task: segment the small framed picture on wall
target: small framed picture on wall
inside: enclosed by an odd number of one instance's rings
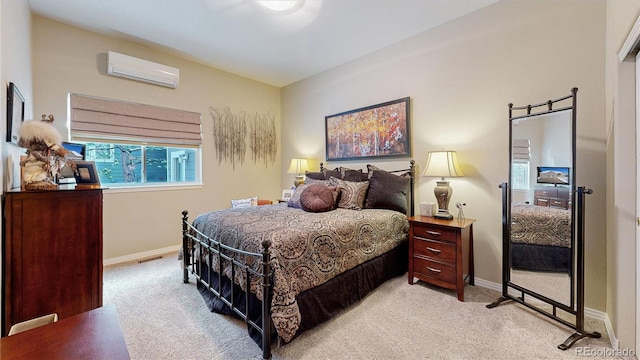
[[[7,130],[6,141],[17,145],[19,138],[19,130],[21,125],[24,120],[25,99],[24,98],[14,83],[10,81],[7,91]]]

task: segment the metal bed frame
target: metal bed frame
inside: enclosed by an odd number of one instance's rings
[[[271,318],[272,272],[269,259],[271,242],[267,240],[262,242],[262,253],[249,252],[228,246],[210,238],[195,228],[189,221],[187,210],[182,210],[182,220],[183,283],[189,283],[189,273],[193,274],[197,282],[204,286],[217,298],[226,304],[232,312],[238,316],[262,336],[261,346],[263,359],[271,359],[271,335],[274,330]],[[251,279],[260,279],[263,297],[261,307],[260,325],[248,317],[251,291],[242,291],[239,295],[232,284],[229,297],[224,295],[222,290],[223,276],[222,271],[223,261],[231,262],[232,280],[238,270],[244,274],[245,282],[245,289],[250,289]],[[414,215],[414,181],[415,161],[411,160],[409,169],[389,171],[391,173],[409,172],[410,176],[408,207],[409,217]],[[213,264],[214,256],[218,261],[218,268],[215,274],[218,280],[216,285],[211,285],[211,279],[215,271],[209,265],[206,280],[202,274],[202,265],[196,257],[196,253],[202,254],[204,250],[207,254],[209,264]],[[241,256],[255,259],[260,264],[258,272],[245,262],[237,260]],[[239,296],[244,296],[244,308],[239,308],[235,305]],[[322,162],[320,170],[324,169]]]

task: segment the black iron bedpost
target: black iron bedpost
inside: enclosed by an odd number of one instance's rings
[[[262,242],[263,251],[262,249],[262,291],[263,295],[262,306],[262,341],[263,359],[271,359],[272,356],[271,351],[271,322],[270,311],[271,295],[270,286],[271,288],[270,279],[271,270],[270,267],[270,251],[271,241],[266,240]]]
[[[188,267],[190,264],[190,255],[188,251],[188,211],[183,209],[182,214],[182,222],[183,244],[183,249],[182,247],[183,254],[182,259],[183,257],[183,283],[189,283],[188,271]]]

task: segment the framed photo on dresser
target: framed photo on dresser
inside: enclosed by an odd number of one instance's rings
[[[76,170],[74,171],[74,175],[76,182],[76,189],[89,189],[100,188],[100,181],[96,167],[95,162],[91,161],[86,161],[76,160],[75,162]]]

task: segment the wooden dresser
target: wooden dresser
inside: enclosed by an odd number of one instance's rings
[[[14,192],[5,192],[3,200],[4,209],[4,234],[2,244],[2,273],[3,309],[2,336],[6,335],[13,324],[55,312],[62,319],[102,306],[102,234],[102,212],[103,198],[101,189],[89,190],[73,190]]]
[[[538,206],[559,208],[562,209],[571,209],[571,193],[569,188],[563,187],[553,187],[550,186],[546,187],[534,188],[534,204]]]
[[[458,300],[464,301],[464,280],[463,275],[465,271],[469,276],[469,284],[474,286],[473,243],[473,227],[474,219],[466,219],[459,221],[457,219],[447,220],[424,216],[415,216],[410,218],[408,283],[413,285],[414,277],[428,283],[457,291]]]

